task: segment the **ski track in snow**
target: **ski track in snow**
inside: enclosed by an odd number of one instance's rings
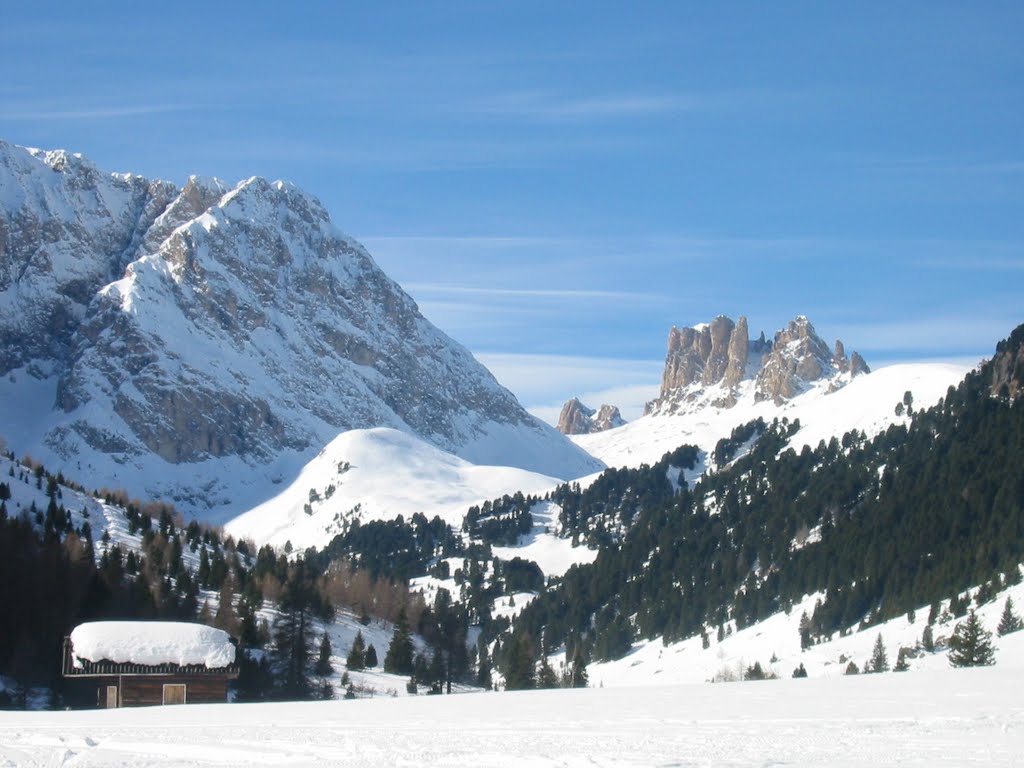
[[[0,766],[62,766],[341,765],[380,766],[434,765],[463,766],[813,766],[915,765],[928,766],[1018,766],[1024,753],[1024,705],[1018,695],[1024,676],[1018,669],[1006,674],[998,668],[712,685],[473,694],[315,703],[204,705],[109,711],[4,713],[0,718]]]

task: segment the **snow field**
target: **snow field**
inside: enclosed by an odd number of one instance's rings
[[[819,766],[910,765],[933,766],[1013,766],[1024,756],[1024,706],[1019,697],[1024,672],[990,669],[934,671],[908,675],[881,675],[692,686],[541,691],[289,704],[205,705],[108,711],[4,713],[0,720],[0,766],[84,766],[324,765],[397,766],[413,765],[488,766]]]

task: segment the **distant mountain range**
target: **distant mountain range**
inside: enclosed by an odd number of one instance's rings
[[[575,399],[566,404],[558,427],[571,441],[531,416],[469,352],[423,318],[414,301],[380,270],[362,246],[336,229],[318,200],[289,184],[252,178],[235,185],[193,175],[183,187],[130,174],[107,174],[76,153],[27,149],[0,141],[0,434],[16,449],[96,485],[126,489],[138,497],[164,500],[209,522],[228,523],[235,533],[278,544],[324,545],[346,520],[387,518],[423,510],[456,524],[467,507],[510,492],[537,493],[610,466],[638,466],[690,441],[709,454],[717,441],[746,420],[784,415],[802,420],[801,440],[816,441],[855,428],[877,432],[897,418],[892,405],[909,389],[923,402],[934,401],[967,370],[951,366],[900,366],[871,374],[863,358],[822,340],[806,317],[798,317],[771,338],[750,336],[746,318],[715,317],[710,323],[670,329],[661,391],[642,417],[627,425],[613,404],[594,410]]]

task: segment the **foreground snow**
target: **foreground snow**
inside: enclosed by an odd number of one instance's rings
[[[441,765],[480,766],[833,765],[1011,766],[1024,754],[1024,706],[1019,695],[1024,673],[990,669],[673,687],[576,690],[381,699],[302,704],[202,705],[113,711],[5,713],[0,718],[0,764],[14,766],[148,766],[344,764],[366,766]]]

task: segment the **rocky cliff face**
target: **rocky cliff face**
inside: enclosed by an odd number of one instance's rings
[[[1024,390],[1024,324],[1015,329],[1008,338],[997,345],[996,353],[989,364],[983,369],[990,378],[990,389],[993,396],[1016,401]]]
[[[0,141],[0,375],[8,392],[37,398],[47,392],[53,409],[3,423],[9,441],[50,457],[94,467],[97,485],[131,477],[117,468],[133,466],[147,476],[146,493],[177,494],[184,475],[172,468],[190,464],[188,484],[217,486],[218,458],[253,468],[274,466],[283,453],[308,458],[343,430],[384,425],[410,432],[470,461],[515,466],[565,477],[591,472],[600,465],[530,414],[468,352],[428,322],[408,295],[379,269],[361,245],[335,229],[321,203],[292,185],[253,178],[234,186],[193,176],[183,187],[135,176],[105,174],[76,154],[27,150]],[[216,503],[216,492],[189,491],[197,506]]]
[[[781,403],[797,395],[815,382],[829,379],[831,387],[838,387],[854,376],[869,372],[867,365],[856,351],[849,359],[841,342],[837,341],[831,352],[806,317],[798,317],[777,333],[772,341],[766,341],[763,331],[757,340],[750,341],[747,319],[741,316],[736,322],[725,316],[718,316],[711,323],[685,328],[672,328],[669,334],[666,361],[659,398],[647,404],[646,413],[674,413],[690,404],[707,403],[716,407],[730,407],[735,405],[743,387],[752,383],[755,400],[770,400]]]
[[[579,399],[573,398],[566,402],[561,411],[557,427],[558,431],[566,435],[578,435],[604,431],[624,425],[626,422],[622,417],[617,406],[604,404],[596,412],[582,403]]]

